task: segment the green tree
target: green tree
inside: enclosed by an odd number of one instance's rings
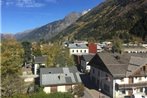
[[[19,77],[21,71],[21,67],[23,62],[23,56],[24,52],[22,47],[21,44],[16,41],[16,39],[9,37],[8,37],[4,39],[3,40],[1,44],[1,77],[2,83],[1,81],[2,89],[2,96],[12,96],[14,94],[19,92],[21,88],[21,79]]]
[[[40,43],[33,43],[32,46],[32,52],[34,56],[41,56],[42,55],[41,51],[41,47]]]
[[[116,52],[121,53],[122,51],[122,40],[118,38],[115,38],[113,41],[113,43],[112,52]]]
[[[47,55],[48,57],[48,67],[57,66],[63,66],[61,67],[66,66],[73,66],[74,65],[74,61],[73,57],[69,54],[69,50],[66,48],[64,49],[61,44],[60,44],[56,42],[52,44],[49,45],[47,44],[40,45],[42,46],[41,51],[42,55]]]
[[[24,62],[29,62],[32,58],[32,54],[31,56],[32,53],[31,48],[32,50],[32,46],[30,42],[23,42],[20,44],[22,44],[24,51]]]

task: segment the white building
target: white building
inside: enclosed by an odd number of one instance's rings
[[[34,68],[33,66],[34,70],[34,75],[35,75],[39,74],[38,70],[39,72],[39,68],[44,67],[47,65],[47,56],[37,56],[39,57],[35,57],[34,60]]]
[[[79,75],[78,71],[76,67],[72,67],[66,68],[68,67],[59,68],[59,67],[57,68],[41,68],[40,71],[40,85],[44,87],[43,90],[45,93],[58,92],[68,92],[68,91],[73,89],[74,86],[81,83],[81,79]]]
[[[93,81],[97,84],[98,88],[101,84],[101,88],[103,91],[103,93],[107,95],[108,94],[105,89],[104,84],[106,84],[109,88],[110,86],[109,94],[110,98],[113,95],[113,98],[122,98],[126,97],[127,98],[133,96],[135,96],[135,98],[141,98],[144,96],[145,98],[147,97],[146,93],[147,95],[147,54],[141,54],[143,53],[138,54],[134,53],[135,54],[129,53],[119,54],[103,53],[99,53],[94,56],[94,57],[89,63],[91,66],[91,74],[90,72],[91,80]],[[103,83],[99,82],[98,83],[99,77],[102,82]],[[109,83],[107,84],[108,81]],[[107,81],[106,79],[107,77]],[[109,81],[108,80],[109,77]],[[113,91],[113,94],[112,93]]]
[[[85,44],[80,44],[82,43],[78,44],[72,43],[73,44],[69,44],[68,48],[69,48],[70,55],[76,54],[77,55],[88,54],[89,52],[88,46]]]
[[[124,52],[129,53],[147,53],[147,48],[146,48],[142,46],[124,46],[123,49]]]

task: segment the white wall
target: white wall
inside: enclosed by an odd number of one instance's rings
[[[133,78],[134,83],[145,82],[147,82],[147,77],[145,78],[146,77],[141,77],[139,78],[138,76],[137,78]]]
[[[34,64],[34,75],[37,75],[37,70],[39,69],[40,65],[39,64]],[[45,64],[40,64],[43,66],[47,65]]]
[[[46,93],[51,93],[51,87],[44,87],[43,91]]]
[[[70,55],[75,54],[87,54],[88,53],[88,49],[69,49]]]
[[[120,84],[129,84],[129,78],[125,78],[121,79],[115,79],[115,83]]]
[[[39,64],[34,64],[34,74],[37,75],[37,69],[39,68]]]
[[[57,91],[60,92],[67,92],[66,88],[63,84],[63,86],[57,86]]]
[[[124,78],[123,80],[125,81],[123,81],[120,79],[115,79],[113,85],[116,83],[119,84],[129,84],[129,78]],[[147,77],[145,78],[146,77],[142,77],[138,78],[140,77],[135,78],[134,76],[133,81],[133,83],[146,82],[147,82]],[[142,94],[140,91],[140,89],[134,88],[133,89],[133,93],[135,96],[135,98],[142,98],[139,94],[138,96],[139,93]],[[112,90],[116,92],[112,94],[115,94],[113,95],[119,98],[119,96],[124,95],[128,95],[129,93],[126,89],[125,94],[124,93],[123,95],[121,91],[117,91],[114,90]],[[114,86],[113,86],[114,88],[116,87]],[[144,89],[143,88],[143,90],[144,90]]]

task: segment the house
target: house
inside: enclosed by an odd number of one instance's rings
[[[123,49],[124,52],[129,53],[147,53],[147,48],[146,48],[142,46],[124,46]]]
[[[62,67],[58,67],[56,68],[40,68],[40,86],[43,86],[44,87],[43,90],[45,93],[58,92],[66,92],[72,89],[73,89],[74,86],[80,83],[81,83],[81,79],[79,75],[78,71],[76,67],[68,67],[70,68],[65,67],[61,68]]]
[[[68,46],[70,55],[74,55],[72,54],[78,55],[90,53],[89,52],[87,44],[85,44],[79,43],[81,44],[75,43],[77,44],[73,43],[72,44],[68,44],[70,45]]]
[[[142,46],[146,48],[147,48],[147,43],[143,43]]]
[[[97,51],[98,53],[103,51],[102,46],[101,47],[98,43],[97,46]]]
[[[35,75],[39,74],[38,70],[39,72],[39,68],[44,67],[47,65],[47,56],[38,56],[34,58],[34,70],[33,68],[34,72],[34,76]]]
[[[81,71],[84,72],[88,72],[89,74],[91,66],[89,65],[88,64],[90,60],[94,57],[94,54],[88,54],[84,55],[81,55],[80,58]]]
[[[118,89],[120,90],[116,91],[115,95],[118,96],[123,95],[132,96],[132,95],[136,98],[143,98],[143,95],[146,98],[147,96],[147,54],[138,54],[134,53],[137,55],[130,54],[132,55],[128,54],[124,56],[130,57],[129,58],[128,67],[127,66],[126,72],[126,76],[123,78],[119,79],[115,79],[114,83],[118,84]]]
[[[113,58],[109,55],[107,54],[109,53],[97,53],[91,60],[89,63],[90,66],[91,64],[90,77],[94,84],[95,83],[97,86],[97,90],[105,95],[110,96],[108,97],[113,98],[113,77],[115,76],[117,77],[118,75],[122,76],[121,75],[123,76],[123,71],[125,70],[121,70],[121,72],[122,74],[117,74],[118,70],[120,70],[119,66],[120,66],[118,62],[113,59],[115,58]]]
[[[91,65],[91,69],[90,74],[91,80],[95,82],[96,85],[97,83],[97,88],[100,89],[101,92],[111,97],[116,98],[125,98],[123,97],[130,98],[131,96],[135,96],[135,98],[143,98],[140,96],[146,96],[145,93],[147,90],[147,77],[146,79],[147,73],[147,54],[137,53],[127,53],[121,54],[103,53],[97,53],[88,64]]]

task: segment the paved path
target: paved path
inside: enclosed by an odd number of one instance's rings
[[[89,89],[85,87],[84,95],[85,94],[82,98],[102,98],[102,96],[105,96],[105,98],[110,98],[108,96],[104,95],[96,90],[94,89]]]
[[[84,96],[80,98],[92,98],[92,96],[89,91],[85,88],[84,95]]]
[[[90,82],[90,78],[89,75],[84,74],[86,75],[82,74],[80,75],[81,77],[81,79],[85,87],[85,93],[84,91],[85,94],[82,98],[102,98],[103,94],[98,92],[97,87],[91,80]],[[108,98],[110,97],[107,97],[105,94],[105,98]],[[88,94],[87,95],[87,93],[88,93]],[[88,97],[88,96],[89,96],[90,97]],[[100,96],[101,96],[102,97],[100,97]]]

